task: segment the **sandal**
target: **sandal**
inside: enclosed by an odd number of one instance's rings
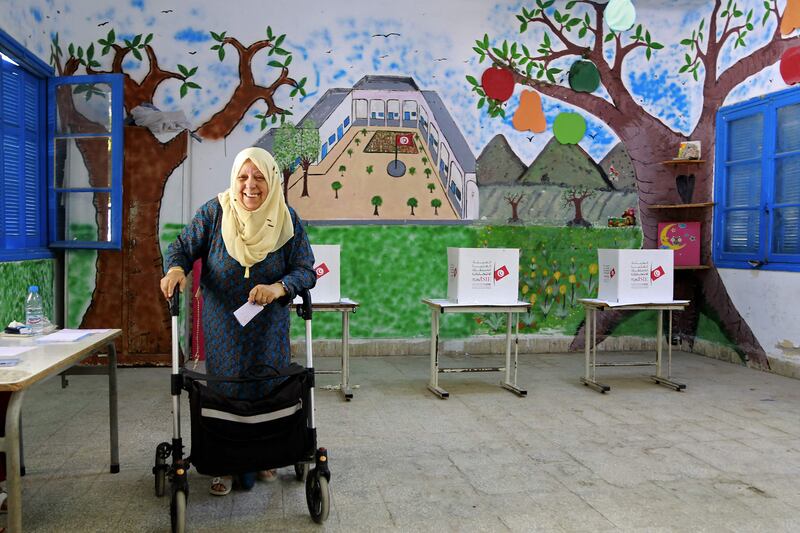
[[[276,468],[271,470],[262,470],[257,473],[257,478],[261,481],[272,482],[278,480],[278,474]]]
[[[223,477],[214,477],[211,481],[211,485],[209,489],[209,493],[216,496],[223,496],[228,494],[231,492],[232,484],[232,477],[228,476]]]

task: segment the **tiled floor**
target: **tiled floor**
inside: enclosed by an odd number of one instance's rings
[[[208,495],[209,478],[191,476],[187,531],[646,531],[800,531],[800,385],[798,381],[680,352],[673,363],[674,375],[689,386],[682,394],[648,383],[641,368],[605,369],[600,376],[613,390],[605,396],[579,385],[582,354],[522,355],[518,381],[529,390],[528,398],[519,398],[497,386],[499,374],[443,374],[439,383],[452,394],[443,401],[426,391],[428,358],[412,356],[355,358],[351,363],[355,400],[345,404],[336,392],[320,389],[317,395],[319,442],[330,449],[332,510],[324,527],[310,522],[302,486],[287,468],[278,483],[259,483],[251,492],[234,492],[223,498]],[[155,445],[171,436],[169,381],[167,369],[124,369],[120,371],[120,474],[109,475],[106,380],[96,376],[71,377],[69,388],[62,390],[57,379],[39,385],[27,392],[23,412],[27,475],[23,478],[25,531],[169,531],[168,500],[154,497],[151,469]],[[498,358],[469,357],[470,361],[447,359],[452,365],[494,365]],[[324,357],[317,366],[332,367],[337,360]],[[335,376],[320,376],[319,384],[335,383]]]

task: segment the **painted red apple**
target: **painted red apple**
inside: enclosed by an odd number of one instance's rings
[[[481,78],[481,84],[487,97],[504,102],[510,98],[513,93],[514,87],[514,83],[513,74],[509,71],[496,67],[491,67],[484,72]]]
[[[779,67],[781,75],[786,84],[790,85],[800,83],[800,47],[794,47],[788,49],[782,54]]]

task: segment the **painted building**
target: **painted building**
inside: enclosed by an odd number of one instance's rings
[[[318,163],[322,161],[351,127],[390,128],[410,128],[416,130],[430,150],[431,161],[438,169],[439,177],[451,203],[461,218],[477,219],[479,211],[479,195],[475,175],[475,156],[441,98],[435,91],[421,91],[412,77],[366,75],[351,88],[329,88],[298,123],[299,128],[313,122],[320,132],[321,145]],[[257,141],[255,145],[271,150],[273,143],[274,128]]]

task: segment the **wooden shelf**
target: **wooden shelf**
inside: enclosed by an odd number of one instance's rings
[[[697,159],[696,160],[690,159],[675,159],[673,160],[662,161],[661,164],[668,165],[683,165],[702,164],[706,162],[705,160]]]
[[[676,270],[702,270],[709,269],[712,267],[709,265],[694,265],[692,266],[674,266],[675,271]]]
[[[703,202],[699,203],[679,204],[657,204],[649,206],[652,209],[669,209],[692,208],[701,208],[714,206],[716,202]]]

